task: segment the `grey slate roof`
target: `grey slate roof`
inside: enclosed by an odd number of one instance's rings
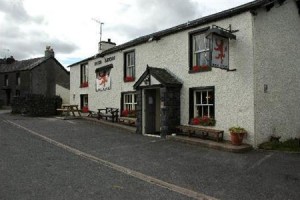
[[[20,61],[16,61],[10,64],[0,64],[0,73],[5,73],[21,71],[31,70],[32,69],[39,65],[48,59],[50,58],[40,57],[40,58],[36,58],[25,60]]]
[[[163,37],[180,32],[186,30],[190,29],[216,21],[237,15],[241,13],[249,11],[253,11],[263,6],[266,6],[277,1],[275,0],[256,0],[231,9],[226,10],[218,13],[207,16],[194,20],[188,22],[174,27],[153,33],[148,35],[142,36],[138,38],[125,43],[114,47],[90,57],[75,63],[67,67],[71,67],[77,65],[81,63],[87,62],[96,58],[102,57],[106,55],[138,45],[149,41],[149,39],[158,40]],[[284,0],[277,0],[279,3]]]
[[[146,70],[137,81],[134,85],[134,89],[135,89],[140,86],[140,85],[148,75],[150,75],[152,76],[160,82],[163,86],[168,87],[181,87],[182,85],[182,83],[175,77],[169,72],[165,69],[161,68],[150,67],[148,65]]]
[[[6,64],[0,63],[0,73],[8,73],[13,72],[26,71],[31,70],[45,62],[46,62],[51,59],[55,61],[57,65],[61,67],[65,72],[69,74],[69,73],[59,61],[54,57],[50,57],[52,56],[48,57],[43,57],[28,59],[29,60],[16,61],[10,64]]]

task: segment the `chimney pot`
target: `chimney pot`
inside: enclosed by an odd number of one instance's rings
[[[55,54],[52,48],[50,47],[52,46],[46,46],[45,55],[45,57],[54,57],[55,55]]]

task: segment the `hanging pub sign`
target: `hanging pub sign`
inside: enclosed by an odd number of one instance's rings
[[[109,65],[107,66],[106,66],[96,69],[96,92],[100,91],[104,91],[112,89],[111,88],[111,78],[110,74],[111,70],[113,67],[113,65]]]
[[[211,53],[212,51],[211,60],[211,66],[225,69],[229,69],[229,39],[235,41],[236,37],[233,33],[232,35],[231,24],[229,27],[231,28],[228,30],[215,25],[213,25],[211,29],[209,29],[206,33],[206,38],[211,40]]]
[[[213,67],[225,68],[228,69],[229,67],[229,42],[228,38],[226,38],[213,34],[212,41],[212,63],[211,63]]]

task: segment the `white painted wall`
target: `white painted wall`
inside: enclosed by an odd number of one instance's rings
[[[56,95],[60,96],[62,99],[62,103],[65,104],[69,104],[70,102],[70,90],[61,86],[57,84],[56,85]]]
[[[269,139],[270,135],[275,134],[280,136],[284,139],[295,137],[300,137],[300,58],[299,54],[300,46],[300,16],[294,1],[288,0],[281,6],[275,6],[268,12],[262,8],[254,18],[255,56],[255,130],[257,137],[257,145]],[[264,84],[268,85],[268,91],[264,94]]]
[[[134,49],[136,54],[136,77],[139,78],[146,69],[147,64],[153,67],[165,68],[178,78],[183,84],[181,92],[181,124],[187,124],[189,120],[189,88],[196,87],[215,86],[215,111],[217,124],[214,128],[224,130],[227,134],[229,126],[238,125],[243,127],[249,132],[248,137],[245,142],[252,144],[254,143],[254,100],[253,67],[254,63],[253,56],[253,52],[252,17],[250,13],[244,13],[239,15],[219,21],[214,24],[226,28],[231,24],[233,29],[239,30],[236,34],[237,40],[230,41],[230,69],[238,69],[234,72],[228,72],[224,70],[214,68],[209,72],[189,74],[189,60],[188,56],[189,50],[188,44],[190,31],[196,30],[213,24],[208,24],[188,31],[185,31],[162,38],[158,41],[154,41],[150,42],[106,56],[106,57],[115,56],[115,60],[105,64],[103,57],[101,65],[94,66],[94,63],[100,59],[94,60],[89,62],[89,80],[90,86],[87,88],[79,88],[80,83],[80,66],[74,66],[70,68],[71,83],[70,98],[72,103],[80,103],[79,94],[89,94],[89,108],[92,110],[105,107],[120,107],[121,92],[128,91],[133,91],[133,86],[134,82],[124,83],[123,78],[123,52]],[[96,92],[94,84],[96,74],[94,69],[112,63],[115,67],[111,70],[112,88],[110,91]],[[229,139],[229,135],[225,134],[225,139]],[[72,98],[75,93],[75,99]]]

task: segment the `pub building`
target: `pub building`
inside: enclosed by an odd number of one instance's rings
[[[300,77],[300,59],[298,55],[300,48],[300,21],[299,0],[258,0],[237,7],[204,17],[164,30],[146,35],[117,46],[110,40],[99,43],[99,52],[95,55],[70,65],[70,102],[95,111],[100,108],[110,107],[119,108],[120,114],[131,113],[136,117],[136,133],[141,134],[157,135],[164,137],[175,132],[175,127],[179,125],[191,125],[196,118],[210,122],[210,128],[225,131],[224,139],[229,139],[228,128],[234,126],[240,126],[246,129],[248,133],[244,142],[256,147],[273,135],[279,135],[283,138],[299,137],[300,129]]]

